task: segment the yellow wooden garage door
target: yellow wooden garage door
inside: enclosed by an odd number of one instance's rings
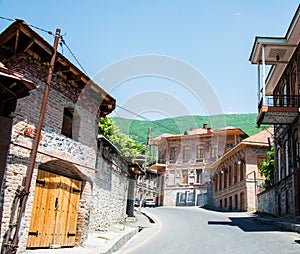
[[[81,181],[73,179],[60,175],[41,170],[39,170],[37,178],[32,211],[32,215],[29,232],[27,247],[30,248],[48,247],[57,246],[74,246],[75,241],[78,210],[81,188]]]

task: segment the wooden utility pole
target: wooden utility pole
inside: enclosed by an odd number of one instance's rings
[[[13,253],[11,254],[17,253],[17,251],[19,240],[19,233],[22,222],[26,208],[26,205],[28,198],[33,175],[40,138],[41,133],[45,115],[49,92],[51,84],[52,76],[54,69],[54,65],[56,60],[56,56],[58,44],[60,36],[60,29],[56,29],[56,32],[53,47],[54,51],[50,63],[46,85],[45,87],[43,99],[41,107],[39,120],[37,130],[36,128],[34,143],[33,148],[31,154],[31,161],[25,178],[25,182],[22,187],[20,185],[16,192],[15,197],[13,202],[11,215],[10,219],[9,228],[6,235],[3,243],[3,247],[0,254]]]

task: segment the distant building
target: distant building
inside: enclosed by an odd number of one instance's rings
[[[241,141],[243,137],[247,136],[244,132],[237,128],[232,127],[228,127],[214,131],[204,123],[202,128],[196,129],[192,128],[182,134],[163,134],[151,140],[149,145],[157,146],[158,153],[156,162],[150,168],[156,170],[158,175],[157,183],[158,191],[158,205],[163,206],[201,206],[207,204],[208,200],[208,184],[211,180],[211,171],[205,166],[214,161],[228,150],[235,146]]]
[[[156,203],[157,197],[157,190],[156,186],[157,176],[157,171],[155,170],[149,169],[148,166],[145,170],[144,174],[141,174],[137,175],[137,178],[135,192],[135,198],[141,201],[141,202],[146,198],[152,198]]]
[[[300,62],[299,58],[300,54],[300,5],[294,16],[284,37],[256,37],[252,50],[250,58],[251,64],[258,64],[258,110],[257,125],[270,124],[274,125],[274,139],[275,148],[274,159],[275,163],[274,182],[274,187],[259,196],[260,206],[261,211],[272,213],[278,216],[299,217],[300,213],[300,138],[299,118],[300,98]],[[266,65],[271,66],[268,76],[266,76]]]
[[[261,191],[264,180],[260,173],[259,165],[261,162],[266,160],[266,152],[269,148],[268,138],[272,138],[273,133],[271,129],[267,129],[247,138],[243,139],[240,143],[228,151],[222,156],[207,167],[212,171],[213,177],[213,207],[220,210],[231,211],[249,211],[256,210],[257,206],[257,194]]]

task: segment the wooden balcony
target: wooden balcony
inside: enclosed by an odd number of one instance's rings
[[[292,123],[299,114],[299,103],[300,95],[276,95],[272,96],[266,96],[266,101],[264,106],[261,99],[261,101],[258,108],[259,110],[258,116],[256,121],[259,127],[262,124],[271,124],[288,125]]]
[[[164,171],[166,167],[166,160],[164,159],[158,159],[154,164],[150,165],[150,167],[149,168],[153,170],[162,171]]]

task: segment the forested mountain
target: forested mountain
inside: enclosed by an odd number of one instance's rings
[[[261,126],[261,128],[257,128],[256,121],[257,113],[251,113],[249,114],[229,114],[213,116],[184,116],[173,118],[168,118],[160,120],[153,121],[137,120],[127,119],[116,117],[111,117],[119,128],[121,132],[130,136],[136,141],[140,143],[145,143],[147,139],[148,128],[152,129],[151,130],[151,138],[159,135],[165,133],[178,134],[188,130],[192,127],[196,129],[197,128],[202,128],[203,124],[207,124],[207,127],[211,127],[213,130],[227,126],[231,126],[239,128],[246,132],[249,136],[255,134],[268,126]]]

